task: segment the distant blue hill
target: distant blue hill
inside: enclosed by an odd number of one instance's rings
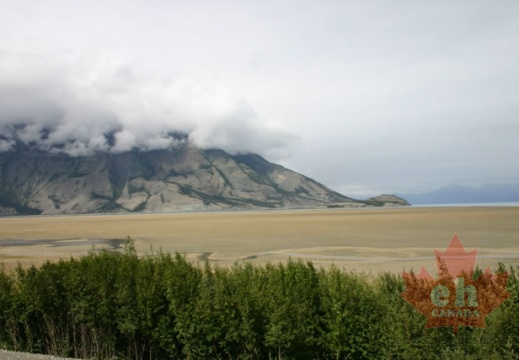
[[[413,205],[438,204],[476,203],[497,202],[519,202],[519,184],[512,184],[502,185],[488,184],[479,188],[475,188],[468,186],[453,184],[448,186],[425,193],[413,194],[396,194],[403,198]]]

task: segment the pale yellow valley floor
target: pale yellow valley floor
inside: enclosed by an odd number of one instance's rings
[[[337,265],[345,269],[375,273],[382,271],[400,272],[411,269],[418,271],[422,265],[432,273],[435,269],[433,248],[444,252],[454,233],[458,234],[467,251],[478,249],[477,265],[494,269],[499,261],[509,265],[519,265],[519,207],[442,207],[420,208],[400,208],[244,211],[196,213],[102,215],[21,217],[0,217],[0,261],[10,267],[19,262],[23,264],[38,264],[48,259],[53,260],[86,254],[94,244],[96,249],[107,248],[129,235],[134,241],[139,254],[159,251],[185,254],[187,258],[195,262],[208,261],[226,266],[238,262],[263,263],[285,261],[290,257],[307,259],[319,266]]]

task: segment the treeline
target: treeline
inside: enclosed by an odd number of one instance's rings
[[[459,334],[454,335],[451,327],[424,330],[425,318],[399,296],[405,289],[400,275],[385,274],[374,278],[333,268],[324,270],[315,268],[311,263],[291,261],[286,264],[256,266],[241,264],[228,268],[193,265],[179,255],[162,254],[138,257],[130,243],[124,254],[104,252],[26,269],[19,267],[13,272],[0,271],[0,346],[5,349],[88,359],[177,359],[376,359],[388,358],[403,359],[488,359],[517,358],[519,354],[519,320],[518,279],[513,271],[507,284],[512,296],[488,317],[486,329],[460,328]]]

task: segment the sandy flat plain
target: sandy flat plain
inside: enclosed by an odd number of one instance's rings
[[[93,249],[120,250],[126,236],[132,236],[139,254],[158,252],[178,252],[195,262],[209,261],[216,264],[227,265],[237,262],[260,263],[286,261],[289,257],[308,259],[320,266],[336,265],[346,269],[366,272],[419,270],[422,265],[431,273],[435,272],[434,249],[444,251],[456,232],[468,252],[478,248],[477,265],[482,268],[489,266],[494,269],[499,261],[515,266],[519,264],[519,207],[410,207],[398,208],[246,211],[194,213],[13,217],[0,218],[0,261],[9,268],[19,262],[23,264],[38,264],[48,259],[52,260],[85,254]]]

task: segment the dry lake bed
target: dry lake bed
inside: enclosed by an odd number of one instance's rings
[[[256,264],[285,261],[291,257],[309,260],[320,267],[333,264],[346,269],[366,272],[418,270],[423,266],[432,273],[436,270],[433,249],[444,251],[456,232],[468,252],[478,248],[476,263],[481,268],[489,266],[494,270],[498,262],[514,266],[519,264],[519,207],[424,207],[392,208],[244,211],[193,213],[8,217],[0,218],[0,262],[11,268],[19,262],[25,265],[85,254],[93,249],[121,250],[128,235],[132,238],[139,253],[178,252],[195,262],[209,262],[226,266],[238,262],[250,262]]]

